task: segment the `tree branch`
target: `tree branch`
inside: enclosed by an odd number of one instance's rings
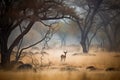
[[[48,30],[44,37],[39,41],[27,47],[21,49],[18,57],[19,59],[21,55],[23,51],[23,50],[27,49],[38,44],[44,40],[45,40],[45,39],[49,33],[51,31],[49,30]]]
[[[15,46],[19,44],[19,42],[24,36],[25,35],[29,32],[34,23],[34,21],[31,21],[26,29],[17,37],[11,45],[8,50],[11,52]]]

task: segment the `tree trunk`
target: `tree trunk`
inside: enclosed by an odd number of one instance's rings
[[[2,68],[6,69],[7,68],[9,67],[10,61],[10,57],[11,53],[8,49],[7,45],[8,39],[7,33],[5,34],[6,33],[0,35],[1,40],[0,38],[0,41],[1,45],[0,43],[1,47],[1,64]]]
[[[83,48],[83,53],[88,53],[87,46],[86,47],[86,42],[82,40],[81,42],[82,50]]]
[[[1,53],[1,64],[3,68],[7,68],[10,64],[10,54],[8,53]]]
[[[11,52],[10,53],[6,47],[8,45],[5,45],[6,43],[2,46],[1,51],[1,65],[4,69],[8,69],[10,64],[10,60]]]
[[[112,42],[108,44],[110,44],[109,52],[110,51],[116,51],[116,45]]]

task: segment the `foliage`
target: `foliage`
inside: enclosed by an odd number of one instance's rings
[[[10,59],[11,53],[15,46],[17,46],[19,43],[23,38],[30,30],[35,22],[38,21],[45,25],[51,27],[43,22],[43,20],[49,20],[65,18],[69,18],[76,17],[76,16],[72,8],[67,7],[63,0],[30,0],[32,1],[26,0],[1,0],[0,5],[0,40],[1,56],[1,61],[2,65],[4,65],[10,63]],[[20,28],[21,35],[20,33],[13,42],[13,44],[12,42],[9,48],[8,45],[8,39],[12,31],[16,29],[16,28]],[[27,23],[26,26],[22,26],[22,22],[26,22]]]

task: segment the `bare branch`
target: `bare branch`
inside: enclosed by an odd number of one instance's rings
[[[34,23],[34,21],[31,21],[26,29],[17,37],[9,48],[10,53],[17,44],[18,46],[19,41],[23,38],[23,36],[27,34],[31,28]]]
[[[23,50],[27,49],[38,44],[44,40],[45,40],[45,39],[49,33],[50,29],[49,29],[43,38],[39,41],[27,47],[23,48],[20,50],[18,58],[20,58],[21,54],[22,54]]]

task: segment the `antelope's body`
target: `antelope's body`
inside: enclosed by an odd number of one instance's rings
[[[65,61],[66,59],[66,57],[67,51],[64,51],[64,54],[61,55],[61,61]]]

